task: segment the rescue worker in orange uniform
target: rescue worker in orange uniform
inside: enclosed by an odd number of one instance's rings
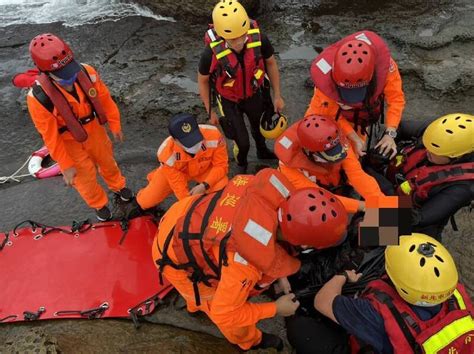
[[[180,200],[188,196],[216,191],[224,188],[228,181],[227,175],[228,171],[228,159],[225,141],[218,129],[211,125],[199,125],[192,114],[182,113],[173,117],[169,123],[168,129],[171,136],[164,141],[158,149],[157,156],[160,166],[147,175],[148,185],[139,191],[136,200],[141,209],[149,209],[159,204],[172,193]],[[192,180],[199,183],[189,190],[188,185]]]
[[[384,123],[386,128],[384,135],[374,148],[386,155],[393,157],[396,152],[395,138],[405,104],[401,77],[396,63],[393,59],[386,43],[376,33],[365,30],[349,35],[327,48],[316,57],[311,66],[311,76],[315,85],[314,94],[308,109],[305,115],[316,114],[333,117],[338,121],[344,134],[349,137],[356,153],[360,156],[365,155],[365,146],[371,149],[371,137],[375,134],[373,126]],[[384,113],[385,103],[387,107],[385,123]],[[369,142],[365,141],[365,134],[369,134]]]
[[[119,110],[112,98],[107,87],[100,78],[96,70],[89,65],[80,64],[76,61],[70,48],[61,38],[49,33],[36,36],[31,42],[29,49],[33,61],[41,73],[38,77],[36,83],[28,93],[27,104],[30,115],[36,128],[41,135],[52,157],[59,165],[66,185],[75,187],[89,207],[94,208],[98,219],[102,221],[110,219],[112,215],[108,207],[108,196],[98,182],[96,176],[97,170],[111,191],[119,195],[123,201],[131,200],[133,195],[130,189],[126,188],[126,181],[114,159],[112,145],[104,126],[106,122],[116,140],[123,141]]]
[[[365,202],[338,194],[337,190],[345,185],[344,176],[347,177],[347,184],[351,186],[364,198],[375,196],[383,196],[379,186],[374,178],[364,172],[355,154],[350,147],[340,128],[332,118],[316,115],[309,115],[289,127],[276,141],[274,150],[279,160],[279,169],[297,189],[318,185],[324,188],[334,191],[349,213],[354,213],[358,211],[365,211]]]
[[[388,246],[385,251],[385,266],[388,277],[370,282],[360,298],[353,298],[341,295],[341,290],[346,282],[356,282],[363,275],[354,271],[347,271],[340,275],[336,275],[315,295],[314,306],[319,312],[336,322],[352,335],[351,345],[353,353],[389,353],[400,354],[423,353],[474,353],[474,309],[470,298],[463,286],[458,281],[458,273],[453,259],[446,248],[436,240],[426,235],[414,233],[400,237],[399,245]]]
[[[206,47],[202,54],[199,64],[198,78],[199,92],[206,109],[209,114],[210,122],[215,125],[220,124],[226,137],[234,141],[238,149],[235,154],[239,173],[246,173],[248,164],[247,157],[250,147],[249,135],[244,120],[244,114],[248,117],[251,129],[251,133],[256,145],[258,159],[276,159],[275,155],[267,148],[264,137],[260,131],[260,125],[265,112],[270,109],[269,117],[265,116],[265,120],[272,120],[272,111],[281,112],[284,107],[284,101],[280,92],[280,81],[277,61],[274,56],[274,49],[268,38],[262,34],[256,21],[250,19],[244,7],[237,1],[227,1],[223,0],[216,4],[212,14],[213,26],[205,34]],[[211,106],[211,89],[216,92],[220,113],[223,117],[219,118]],[[273,92],[273,103],[267,104],[271,85]],[[268,74],[268,80],[264,77]]]
[[[287,179],[277,170],[263,169],[256,176],[238,175],[231,180],[223,191],[205,195],[186,198],[174,204],[162,218],[153,246],[153,257],[162,275],[171,282],[187,302],[187,308],[189,312],[204,311],[231,343],[236,344],[243,350],[272,347],[280,350],[283,346],[282,340],[276,336],[262,332],[255,326],[260,320],[278,315],[287,316],[293,315],[299,305],[292,293],[281,296],[276,302],[252,303],[248,301],[249,297],[258,294],[278,279],[278,284],[289,291],[289,283],[286,277],[299,271],[300,261],[291,255],[294,246],[320,248],[332,247],[342,242],[345,237],[348,216],[343,206],[330,192],[315,187],[295,191]]]

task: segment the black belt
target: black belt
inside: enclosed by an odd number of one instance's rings
[[[81,125],[85,125],[91,122],[95,119],[95,115],[93,113],[92,115],[82,118],[78,119],[78,120]],[[63,126],[58,129],[59,134],[62,134],[69,130],[67,126]]]

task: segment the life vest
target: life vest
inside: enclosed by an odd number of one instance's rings
[[[311,181],[329,190],[333,190],[333,187],[337,187],[341,184],[342,170],[342,163],[331,164],[327,164],[327,166],[323,166],[320,164],[312,161],[304,154],[303,149],[300,145],[297,133],[298,122],[288,128],[276,141],[274,147],[274,151],[279,160],[279,164],[298,170],[306,176]]]
[[[77,77],[77,83],[85,94],[91,106],[93,112],[91,116],[87,117],[76,117],[65,97],[48,76],[44,73],[40,73],[36,80],[37,82],[36,86],[33,86],[33,95],[44,105],[47,97],[53,109],[55,107],[67,125],[59,128],[60,134],[68,130],[77,142],[84,142],[88,137],[83,125],[88,123],[96,117],[103,126],[107,121],[106,113],[98,97],[98,93],[89,75],[83,66]],[[41,90],[45,96],[46,98],[41,96]]]
[[[421,321],[411,307],[401,298],[393,287],[383,280],[376,280],[368,284],[368,288],[363,297],[369,300],[373,307],[383,317],[385,330],[393,347],[395,354],[420,353],[470,354],[474,352],[474,310],[470,299],[463,286],[459,284],[451,297],[443,303],[440,312],[430,320]]]
[[[287,254],[275,251],[282,246],[276,245],[277,213],[278,206],[289,194],[291,186],[284,176],[274,169],[264,169],[255,176],[239,175],[233,178],[224,189],[218,192],[202,195],[193,202],[184,216],[179,219],[174,228],[166,238],[163,249],[159,251],[162,256],[156,262],[160,269],[160,278],[165,266],[170,266],[176,269],[186,270],[189,274],[189,278],[193,283],[196,305],[200,305],[198,286],[201,281],[205,286],[216,287],[220,279],[222,266],[227,266],[227,252],[235,252],[234,260],[244,264],[250,263],[264,274],[255,290],[262,290],[276,279],[265,274],[269,265],[278,260],[278,270],[283,277],[295,273],[299,267],[299,261]],[[171,241],[177,259],[176,263],[167,255]],[[219,252],[213,251],[218,246]]]
[[[427,199],[432,188],[450,182],[474,180],[474,162],[469,162],[441,165],[428,165],[427,150],[422,146],[411,145],[402,150],[400,154],[394,159],[391,169],[395,171],[395,177],[393,177],[394,172],[390,172],[389,178],[398,185],[397,191],[399,195],[411,195],[415,203],[421,203]]]
[[[210,28],[205,34],[204,39],[206,45],[209,45],[213,53],[210,69],[211,76],[215,89],[219,95],[231,101],[236,102],[249,98],[260,88],[264,81],[265,73],[265,65],[264,60],[261,54],[261,37],[260,30],[256,21],[251,20],[250,27],[247,33],[247,39],[246,46],[244,50],[243,67],[241,65],[235,52],[228,48],[224,39],[218,36],[214,29]]]
[[[347,110],[339,108],[336,117],[336,121],[341,114],[347,120],[354,123],[356,126],[360,125],[363,129],[381,120],[383,124],[384,106],[384,97],[383,92],[386,82],[387,76],[391,68],[395,65],[391,56],[389,48],[380,36],[373,32],[365,30],[350,35],[323,50],[313,61],[311,67],[311,76],[316,88],[331,99],[352,108]],[[372,47],[376,55],[375,70],[374,76],[368,91],[371,95],[367,99],[365,103],[356,105],[344,103],[341,98],[336,84],[333,79],[331,73],[335,55],[339,48],[345,43],[354,39],[363,41]]]

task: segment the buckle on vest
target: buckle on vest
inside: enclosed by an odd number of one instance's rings
[[[78,120],[81,125],[85,125],[89,123],[95,119],[96,117],[96,115],[94,111],[92,114],[86,117],[79,119]],[[61,134],[62,134],[69,130],[67,126],[66,125],[59,128],[58,129],[58,133]]]
[[[421,331],[421,330],[418,324],[409,314],[404,312],[404,313],[401,314],[403,318],[408,325],[415,330],[418,335]]]
[[[225,74],[230,78],[233,78],[235,75],[235,70],[229,65],[231,64],[226,64],[223,69],[224,69]]]

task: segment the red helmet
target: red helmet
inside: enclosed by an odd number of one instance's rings
[[[348,88],[357,88],[369,85],[374,73],[375,67],[375,56],[372,47],[365,42],[360,40],[351,40],[341,45],[335,55],[332,76],[338,86]]]
[[[280,206],[278,213],[279,223],[285,240],[294,245],[304,245],[319,249],[335,246],[341,243],[345,238],[347,227],[348,215],[343,205],[333,194],[328,191],[318,187],[299,189],[289,196]]]
[[[348,146],[346,140],[339,130],[336,122],[331,118],[318,115],[310,115],[303,118],[299,123],[297,130],[297,134],[300,145],[308,153],[315,154],[316,161],[323,162],[336,162],[345,158]],[[324,160],[325,161],[319,161],[318,156]]]
[[[370,83],[374,74],[375,68],[375,55],[371,46],[365,42],[360,40],[351,40],[341,45],[335,55],[333,66],[332,76],[340,90],[341,97],[345,103],[355,103],[362,102],[366,95],[367,87]]]
[[[47,72],[57,71],[63,68],[68,64],[74,61],[73,53],[68,45],[60,38],[50,33],[46,33],[34,37],[30,43],[29,50],[34,63],[40,71]]]

